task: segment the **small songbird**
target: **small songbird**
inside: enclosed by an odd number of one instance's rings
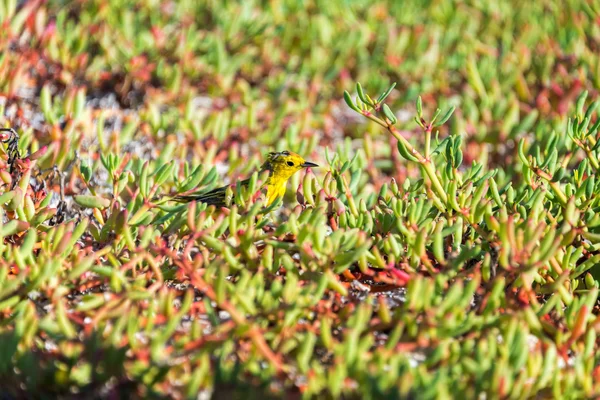
[[[262,187],[266,189],[266,196],[267,206],[271,205],[277,198],[284,196],[286,189],[286,183],[293,174],[302,169],[309,167],[317,167],[318,165],[314,163],[305,161],[300,155],[289,151],[270,152],[267,159],[261,167],[260,172],[269,171],[269,177]],[[222,207],[226,206],[226,192],[229,185],[203,193],[195,193],[175,196],[173,200],[180,202],[188,202],[197,201],[218,207]],[[247,186],[250,180],[242,180],[240,185]]]

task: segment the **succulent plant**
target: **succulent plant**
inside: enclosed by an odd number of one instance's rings
[[[597,340],[600,221],[598,92],[600,77],[598,6],[585,1],[545,2],[313,2],[255,2],[11,1],[0,5],[0,196],[0,389],[10,396],[113,396],[196,398],[203,396],[412,398],[537,397],[591,398],[600,395]],[[283,201],[268,207],[255,195],[266,176],[254,173],[268,152],[286,149],[308,156],[323,168],[296,174]],[[180,205],[159,199],[192,189],[207,190],[239,180],[251,176],[250,185],[231,189],[231,208],[218,209],[197,203]]]

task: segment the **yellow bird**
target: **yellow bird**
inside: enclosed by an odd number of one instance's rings
[[[262,187],[266,189],[266,194],[267,206],[272,204],[278,198],[284,196],[286,189],[286,183],[293,174],[302,169],[310,167],[318,167],[317,164],[305,160],[299,155],[290,151],[270,152],[267,159],[261,167],[260,172],[269,171],[269,177]],[[229,185],[209,191],[205,193],[195,193],[175,196],[174,200],[180,202],[186,202],[197,201],[218,207],[222,207],[226,206],[226,192]],[[241,185],[245,186],[249,184],[249,179],[241,181]]]

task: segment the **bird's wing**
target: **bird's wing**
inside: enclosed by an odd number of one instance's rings
[[[181,202],[189,202],[196,201],[204,203],[211,205],[221,206],[225,205],[225,197],[228,186],[224,186],[219,188],[214,189],[207,192],[192,193],[185,195],[178,195],[173,198],[174,201]]]
[[[174,197],[173,200],[179,202],[187,202],[196,201],[219,207],[226,205],[225,199],[227,188],[231,186],[234,186],[233,189],[235,190],[235,185],[226,185],[206,192],[202,192],[192,193],[185,195],[179,195]],[[251,179],[246,179],[239,182],[243,186],[247,186],[250,180]]]

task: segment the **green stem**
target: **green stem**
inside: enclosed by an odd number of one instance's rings
[[[442,199],[444,203],[448,204],[448,197],[438,177],[434,166],[431,160],[427,159],[423,164],[425,171],[431,180],[432,186],[436,192],[437,195]]]
[[[557,182],[548,181],[550,186],[553,190],[555,194],[560,202],[563,207],[567,204],[568,200],[566,196],[562,191],[559,186]]]
[[[441,199],[444,204],[448,204],[448,197],[436,173],[435,167],[429,158],[424,156],[420,153],[410,144],[408,140],[398,133],[393,125],[366,111],[362,113],[365,117],[387,129],[396,139],[404,144],[411,154],[415,156],[424,169],[431,182],[434,191]],[[426,153],[430,153],[427,149],[430,146],[426,146]],[[431,132],[429,130],[429,141]]]
[[[558,182],[552,182],[552,176],[539,168],[532,168],[533,173],[545,180],[546,180],[553,191],[558,198],[559,201],[563,207],[567,204],[568,200],[564,192],[560,188]]]
[[[368,119],[374,122],[387,129],[388,128],[388,124],[385,123],[385,121],[379,118],[371,113],[367,111],[362,111],[361,114]]]
[[[400,135],[392,125],[387,125],[386,128],[397,140],[402,141],[411,154],[412,154],[417,158],[419,163],[421,163],[425,171],[431,182],[433,189],[438,196],[442,199],[443,203],[447,204],[448,198],[446,193],[436,173],[435,167],[429,158],[424,157],[401,135]]]
[[[600,168],[600,165],[598,161],[595,157],[592,151],[586,146],[584,149],[586,153],[588,159],[590,163],[597,172]]]
[[[425,138],[425,158],[428,159],[430,158],[430,153],[431,133],[431,129],[427,129],[425,133],[426,133]]]

